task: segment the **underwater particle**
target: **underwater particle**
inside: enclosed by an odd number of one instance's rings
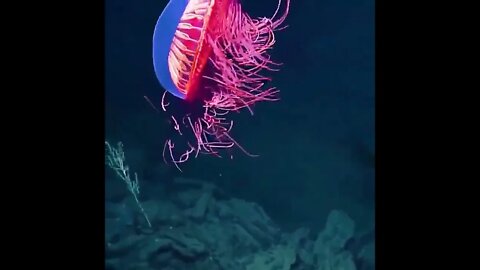
[[[220,151],[236,146],[248,155],[253,157],[230,134],[234,123],[228,116],[229,112],[247,110],[253,115],[252,105],[261,101],[278,101],[278,90],[274,87],[265,87],[265,83],[271,80],[262,73],[266,71],[274,71],[279,64],[273,61],[268,53],[275,43],[274,32],[285,28],[283,24],[289,11],[290,0],[283,1],[284,13],[280,12],[283,0],[279,0],[276,10],[270,18],[252,18],[243,9],[239,0],[171,0],[165,7],[156,24],[153,36],[153,63],[156,77],[165,90],[161,102],[161,109],[171,114],[169,119],[177,135],[183,138],[184,148],[177,149],[173,139],[168,139],[165,143],[163,151],[164,159],[169,158],[180,171],[178,164],[186,161],[192,156],[196,157],[200,154],[209,154],[221,157]],[[167,93],[177,97],[167,102]]]

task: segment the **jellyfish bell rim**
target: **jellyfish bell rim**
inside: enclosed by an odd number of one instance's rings
[[[166,91],[179,98],[184,100],[187,98],[185,94],[179,91],[179,90],[175,85],[171,77],[168,65],[168,55],[170,51],[170,47],[177,29],[178,24],[189,1],[187,0],[170,0],[165,7],[158,19],[153,34],[152,51],[154,71],[157,79]]]

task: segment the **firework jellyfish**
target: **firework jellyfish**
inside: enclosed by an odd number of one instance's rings
[[[252,105],[257,102],[278,100],[278,89],[264,86],[271,78],[264,76],[264,71],[274,71],[279,64],[272,61],[268,51],[275,43],[274,32],[285,28],[282,24],[285,20],[289,10],[290,0],[279,0],[276,10],[270,18],[253,18],[243,11],[239,0],[170,0],[158,20],[153,35],[153,61],[155,74],[160,83],[166,90],[162,97],[161,108],[172,113],[169,117],[177,135],[186,138],[184,148],[179,150],[171,138],[166,141],[163,152],[179,169],[178,164],[187,161],[191,155],[196,157],[202,153],[221,156],[220,150],[236,146],[247,154],[251,156],[230,134],[234,122],[228,118],[229,112],[247,110],[253,114]],[[174,96],[173,100],[166,101],[167,92]]]

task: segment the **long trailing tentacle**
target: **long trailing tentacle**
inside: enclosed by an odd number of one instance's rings
[[[179,164],[185,162],[192,155],[196,157],[200,154],[209,154],[221,157],[219,150],[236,146],[246,154],[250,156],[257,156],[251,154],[229,134],[234,124],[226,115],[230,112],[246,109],[253,115],[252,105],[261,101],[278,101],[278,90],[273,87],[265,87],[266,83],[271,80],[262,73],[266,71],[275,71],[280,64],[273,61],[268,53],[276,42],[274,32],[285,28],[283,24],[289,11],[290,0],[284,0],[285,10],[281,13],[282,0],[279,0],[276,10],[270,18],[252,18],[243,10],[238,0],[232,0],[228,6],[228,10],[220,25],[220,31],[215,31],[205,36],[213,52],[209,59],[216,72],[211,75],[204,75],[203,78],[215,83],[216,87],[212,87],[211,97],[203,102],[204,113],[199,118],[192,118],[186,115],[181,121],[172,116],[175,130],[182,135],[182,128],[193,134],[194,142],[187,142],[188,149],[177,158],[174,154],[175,144],[170,139],[165,143],[164,152],[180,171]],[[162,100],[162,109],[166,111],[167,104],[163,95]],[[183,59],[176,54],[172,54],[178,59]],[[180,27],[187,28],[191,27],[186,24]]]

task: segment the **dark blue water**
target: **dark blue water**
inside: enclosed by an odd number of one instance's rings
[[[106,0],[106,138],[111,142],[122,141],[132,169],[139,173],[140,185],[152,187],[159,183],[158,197],[169,198],[179,189],[167,186],[177,177],[182,176],[214,184],[225,193],[226,198],[235,198],[258,204],[282,231],[289,232],[301,227],[309,228],[314,236],[325,227],[328,215],[334,208],[345,212],[355,222],[355,235],[349,239],[353,242],[374,231],[375,129],[374,40],[374,0],[292,0],[287,29],[277,33],[277,42],[271,56],[284,64],[279,72],[272,74],[273,82],[281,91],[281,100],[273,103],[262,103],[255,106],[255,115],[244,114],[236,116],[235,137],[250,151],[261,156],[254,159],[237,153],[233,160],[204,157],[193,159],[183,167],[183,173],[163,163],[162,150],[165,139],[173,132],[167,121],[168,116],[153,110],[143,98],[147,94],[155,103],[164,92],[154,76],[151,57],[151,46],[153,27],[166,1],[142,1]],[[260,1],[244,0],[244,8],[253,15],[268,16],[276,7],[276,0]],[[107,176],[106,182],[119,182],[117,189],[124,189],[124,184],[112,174]],[[150,262],[151,269],[176,269],[159,266]],[[154,200],[156,192],[150,192],[145,200]],[[354,257],[359,257],[360,246],[352,253]],[[356,260],[358,269],[366,266]],[[164,260],[183,260],[175,256]]]

